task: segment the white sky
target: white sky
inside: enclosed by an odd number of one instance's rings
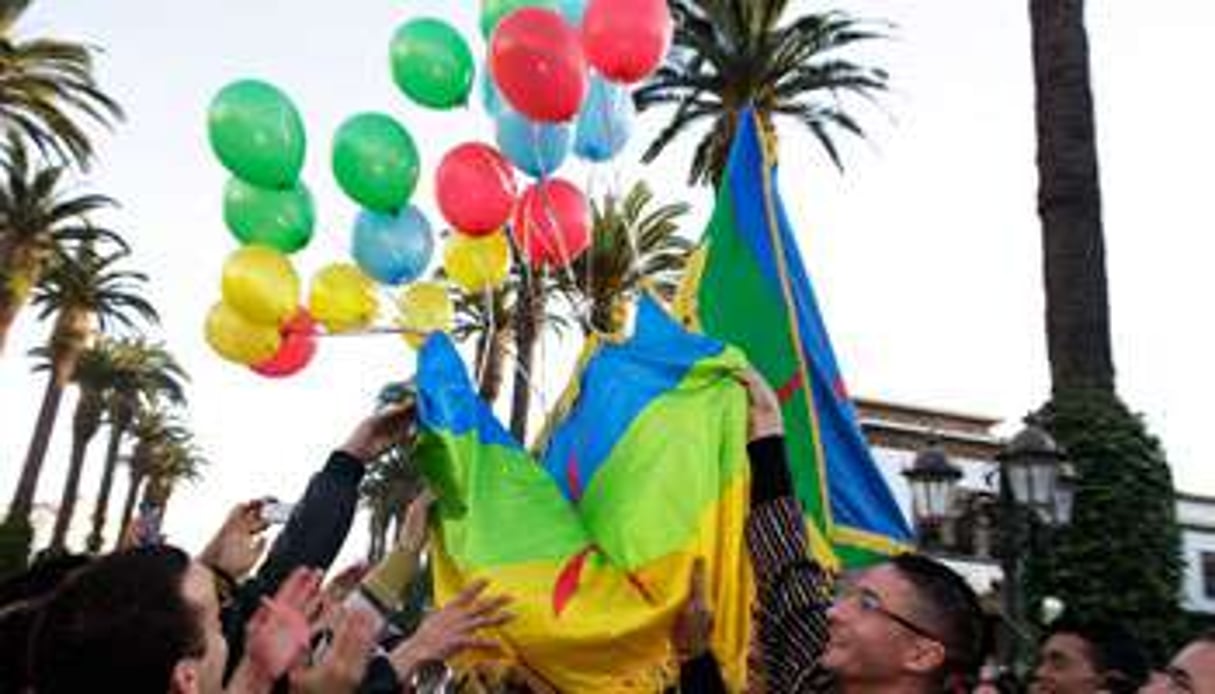
[[[460,140],[491,137],[490,120],[479,110],[436,114],[408,104],[391,83],[386,43],[399,22],[424,13],[449,19],[482,54],[474,0],[322,2],[315,0],[218,0],[202,3],[125,0],[119,3],[41,1],[18,24],[19,34],[71,37],[104,46],[100,81],[127,109],[129,120],[112,135],[99,135],[101,156],[90,185],[123,202],[110,220],[135,246],[134,266],[154,275],[149,293],[163,314],[163,337],[192,375],[190,420],[212,463],[203,482],[177,492],[166,528],[176,542],[195,549],[231,503],[264,493],[290,499],[370,406],[379,385],[412,372],[413,355],[394,337],[327,340],[306,372],[287,381],[267,381],[218,359],[202,341],[202,317],[218,295],[219,268],[235,243],[222,224],[220,203],[225,174],[208,150],[205,132],[205,106],[220,86],[239,77],[266,78],[290,93],[304,116],[310,140],[304,179],[318,197],[318,236],[294,261],[303,279],[328,262],[344,259],[355,206],[338,193],[328,169],[329,136],[345,117],[361,110],[383,110],[401,119],[419,143],[425,173],[415,199],[437,220],[429,178],[439,157]],[[892,72],[896,92],[886,100],[891,117],[863,112],[873,143],[846,147],[848,175],[837,176],[809,139],[787,126],[782,140],[783,190],[850,389],[854,394],[1015,419],[1045,400],[1048,388],[1043,326],[1027,2],[840,0],[832,6],[896,22],[898,39],[874,47],[871,55]],[[1215,495],[1214,440],[1206,434],[1206,396],[1215,386],[1207,360],[1215,345],[1201,306],[1215,294],[1206,164],[1215,147],[1215,104],[1200,68],[1214,61],[1215,8],[1197,0],[1157,0],[1149,13],[1128,2],[1090,2],[1089,30],[1092,46],[1115,348],[1121,394],[1164,441],[1181,490]],[[45,382],[23,354],[44,340],[50,328],[24,313],[0,363],[0,494],[12,493]],[[664,199],[692,201],[698,208],[688,232],[698,234],[712,196],[683,184],[690,149],[685,146],[649,168],[617,163],[595,171],[574,167],[564,174],[598,189],[644,174]],[[74,396],[66,398],[37,497],[57,504],[66,464]],[[563,350],[550,338],[542,350],[541,387],[551,391],[564,383]],[[103,455],[104,430],[94,444],[82,488],[82,515],[89,512]],[[633,161],[665,115],[647,115],[622,161]],[[113,514],[126,488],[122,472]],[[351,535],[361,547],[363,527]]]

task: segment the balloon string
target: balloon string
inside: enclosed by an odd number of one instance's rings
[[[476,384],[480,387],[487,369],[493,342],[496,338],[497,326],[494,305],[493,289],[487,284],[483,293],[484,309],[487,319],[486,334],[484,345],[476,371]],[[479,265],[482,262],[478,258],[475,262]]]

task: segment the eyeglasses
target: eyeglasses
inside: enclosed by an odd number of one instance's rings
[[[942,640],[931,631],[907,618],[892,611],[883,605],[881,597],[872,590],[848,581],[836,581],[834,588],[836,604],[854,599],[861,612],[879,615],[889,620],[920,637],[943,644]]]

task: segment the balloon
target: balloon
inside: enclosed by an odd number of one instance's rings
[[[527,7],[506,16],[494,31],[489,50],[489,63],[495,81],[507,103],[527,117],[544,122],[565,122],[577,115],[588,88],[587,65],[578,33],[553,10]]]
[[[295,184],[303,164],[306,144],[303,122],[298,112],[287,96],[270,84],[255,80],[242,80],[226,85],[213,99],[208,110],[208,134],[212,150],[228,170],[239,177],[264,188],[288,187]]]
[[[265,246],[251,245],[240,248],[228,256],[222,271],[222,294],[224,302],[252,322],[276,327],[294,312],[298,304],[299,280],[289,260],[281,253]]]
[[[411,285],[402,292],[397,301],[399,313],[398,324],[409,332],[403,333],[404,339],[415,349],[420,348],[427,334],[438,331],[445,331],[449,329],[454,319],[454,309],[446,288],[442,284],[434,282],[420,282]]]
[[[608,79],[615,82],[636,83],[655,71],[665,57],[671,43],[673,24],[666,0],[590,0],[582,26],[582,34],[587,60]]]
[[[563,17],[575,28],[580,28],[582,24],[587,8],[587,0],[559,0],[558,4],[558,8]]]
[[[483,0],[480,24],[483,37],[488,40],[492,35],[494,30],[502,19],[516,10],[525,7],[538,7],[552,9],[557,9],[559,5],[559,0]]]
[[[480,78],[480,86],[481,102],[484,109],[490,116],[495,117],[499,115],[505,107],[500,94],[495,84],[494,84],[492,75],[487,66],[483,66]]]
[[[467,292],[478,293],[500,286],[508,277],[510,265],[510,248],[505,233],[500,231],[489,235],[475,237],[457,233],[453,234],[447,243],[444,253],[444,268],[448,279]]]
[[[309,298],[309,308],[312,316],[332,332],[350,331],[365,327],[373,321],[378,311],[378,300],[374,282],[354,265],[349,263],[333,263],[323,268],[313,277]]]
[[[607,161],[618,155],[627,143],[631,133],[634,116],[634,107],[632,99],[626,88],[611,83],[597,75],[593,75],[589,94],[578,120],[574,149],[579,156],[594,162]]]
[[[286,377],[297,373],[310,363],[317,349],[316,336],[317,329],[316,323],[306,309],[301,307],[289,321],[283,325],[280,331],[281,342],[277,352],[268,359],[251,365],[252,370],[261,375],[274,378]]]
[[[396,215],[388,215],[367,211],[360,212],[355,223],[352,254],[361,269],[369,276],[381,283],[395,285],[414,280],[424,272],[431,259],[434,241],[431,227],[425,216],[415,207],[411,206]]]
[[[233,307],[223,302],[218,302],[210,309],[205,324],[205,336],[208,343],[221,357],[233,362],[246,365],[261,362],[271,357],[278,351],[281,340],[277,327],[251,322]]]
[[[309,190],[301,183],[286,189],[266,189],[256,187],[238,178],[231,178],[225,187],[223,209],[225,224],[242,244],[259,244],[290,254],[306,246],[312,237],[315,217],[313,199]]]
[[[474,72],[472,53],[461,35],[445,21],[429,18],[422,18],[407,22],[398,29],[391,43],[390,55],[393,78],[399,88],[411,99],[421,105],[437,109],[446,109],[465,104],[472,87]]]
[[[340,126],[335,136],[332,160],[334,174],[343,191],[362,206],[379,212],[394,213],[404,207],[415,189],[419,171],[419,158],[415,144],[408,131],[389,116],[377,113],[363,113],[350,118]]]
[[[444,156],[436,172],[436,196],[441,213],[452,226],[469,235],[490,234],[508,221],[515,202],[516,190],[513,172],[509,163],[498,151],[487,145],[475,142],[459,145]]]
[[[515,167],[534,177],[540,177],[558,170],[569,154],[573,133],[572,126],[565,124],[539,123],[529,120],[508,106],[504,106],[503,110],[495,120],[496,141],[500,150]]]
[[[589,247],[592,223],[590,210],[585,197],[574,185],[562,179],[554,178],[533,185],[525,191],[517,207],[511,231],[524,256],[534,265],[565,266]]]

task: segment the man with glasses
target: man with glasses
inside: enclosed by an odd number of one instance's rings
[[[752,468],[752,498],[746,533],[756,574],[758,594],[757,639],[761,653],[765,687],[768,692],[965,692],[982,659],[983,619],[977,597],[961,577],[939,562],[918,554],[904,554],[841,583],[833,601],[828,589],[830,580],[819,565],[807,557],[806,532],[801,510],[794,496],[783,445],[783,427],[777,395],[754,371],[745,379],[750,399],[749,452]]]
[[[1205,633],[1192,641],[1183,648],[1163,671],[1154,674],[1148,684],[1140,690],[1140,694],[1215,694],[1215,629]]]

